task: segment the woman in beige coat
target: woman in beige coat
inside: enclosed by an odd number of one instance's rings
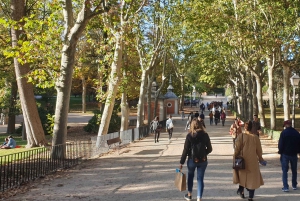
[[[253,200],[255,189],[259,188],[260,186],[264,184],[260,171],[259,164],[266,165],[266,163],[262,157],[262,150],[261,143],[257,135],[251,134],[252,125],[252,121],[245,122],[245,132],[237,137],[235,144],[235,150],[234,155],[235,157],[239,156],[243,156],[245,163],[245,169],[241,170],[233,170],[233,184],[239,184],[239,187],[237,191],[241,198],[245,198],[244,195],[244,187],[249,191],[249,201]]]

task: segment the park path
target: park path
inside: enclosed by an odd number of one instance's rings
[[[162,132],[159,143],[154,143],[154,139],[153,135],[133,143],[121,149],[119,154],[115,152],[105,155],[99,158],[93,159],[83,163],[73,169],[57,174],[56,178],[46,179],[33,182],[33,187],[28,192],[17,195],[8,200],[14,201],[27,200],[70,200],[74,201],[78,200],[91,201],[95,200],[104,201],[128,201],[143,200],[147,201],[176,200],[184,200],[183,196],[186,192],[180,192],[175,189],[174,184],[175,169],[178,168],[179,162],[183,147],[184,140],[187,133],[184,129],[187,117],[183,121],[179,115],[178,115],[173,117],[175,126],[172,140],[168,142],[168,136],[166,132]],[[232,184],[232,138],[229,136],[228,131],[234,117],[228,115],[224,128],[221,124],[210,126],[207,117],[208,111],[205,112],[206,117],[205,121],[208,133],[212,141],[213,151],[208,157],[208,165],[205,176],[205,188],[203,198],[204,201],[241,200],[236,194],[237,185]],[[261,167],[261,171],[264,179],[265,185],[255,191],[255,200],[268,201],[299,201],[300,190],[292,191],[285,193],[281,191],[281,171],[277,149],[277,144],[265,138],[261,138],[264,156],[263,157],[268,163],[266,167]],[[215,97],[205,97],[204,102],[211,101]],[[194,107],[185,109],[189,110],[198,110]],[[185,164],[183,170],[186,174],[187,169]],[[193,197],[196,198],[196,190],[194,190]],[[248,196],[247,191],[244,195]]]

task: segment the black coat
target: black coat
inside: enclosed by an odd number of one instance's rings
[[[203,131],[198,131],[195,136],[191,136],[193,135],[190,133],[187,134],[185,142],[184,147],[181,158],[180,163],[180,164],[184,164],[186,160],[187,155],[188,156],[188,160],[191,154],[191,147],[192,143],[194,143],[196,138],[200,141],[204,142],[206,147],[206,155],[207,155],[212,152],[212,147],[210,139],[207,133]]]

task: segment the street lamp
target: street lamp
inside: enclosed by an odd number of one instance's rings
[[[292,118],[292,127],[294,127],[295,123],[295,89],[298,85],[300,80],[300,77],[297,75],[295,74],[290,78],[291,84],[293,87],[293,103]]]

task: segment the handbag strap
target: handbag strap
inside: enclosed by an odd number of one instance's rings
[[[243,145],[244,147],[243,142],[243,132],[242,134],[242,143],[241,156],[243,156]]]

